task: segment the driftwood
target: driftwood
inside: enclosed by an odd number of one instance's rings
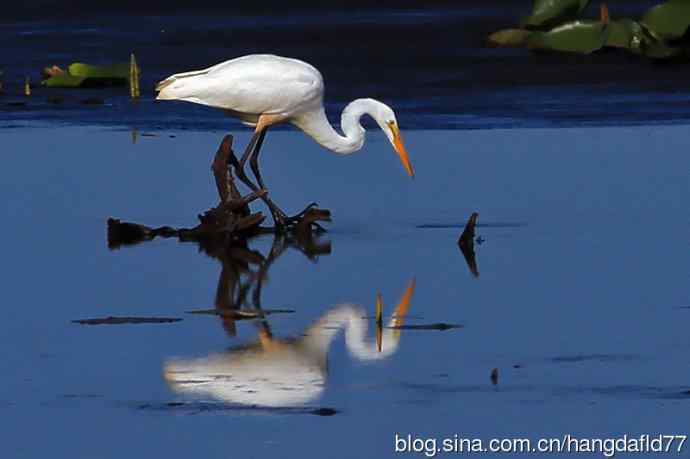
[[[187,312],[194,314],[208,314],[218,316],[227,334],[234,336],[236,332],[236,320],[257,320],[267,335],[271,335],[266,317],[271,314],[294,312],[288,309],[262,309],[261,304],[261,291],[271,265],[289,248],[297,250],[312,260],[331,253],[331,242],[321,240],[320,236],[324,231],[318,222],[330,221],[330,212],[310,205],[298,215],[299,220],[287,230],[261,226],[266,217],[260,212],[251,212],[250,204],[264,195],[266,191],[253,192],[243,196],[237,188],[232,170],[236,173],[239,163],[232,150],[232,136],[226,135],[220,145],[211,166],[217,188],[219,204],[198,216],[199,224],[193,228],[151,227],[137,223],[124,222],[110,217],[107,223],[109,249],[147,242],[157,237],[176,238],[181,242],[196,242],[202,252],[220,262],[221,266],[213,309],[198,309]],[[272,247],[266,256],[248,246],[253,238],[266,234],[274,234]]]
[[[103,318],[73,320],[72,322],[84,325],[111,325],[134,324],[151,324],[172,323],[181,321],[181,318],[157,317],[116,317],[111,316]]]
[[[250,248],[249,243],[255,236],[244,238],[208,237],[192,241],[199,245],[200,251],[219,261],[221,268],[218,280],[213,308],[187,310],[188,314],[198,314],[213,315],[218,317],[225,332],[230,336],[236,336],[236,321],[255,320],[268,336],[272,335],[267,319],[269,315],[295,312],[291,309],[263,309],[261,301],[262,288],[268,277],[269,270],[275,261],[291,248],[300,252],[314,262],[319,256],[328,255],[331,251],[330,241],[322,241],[315,233],[310,236],[276,233],[274,237],[272,247],[266,256]],[[138,224],[120,222],[111,218],[108,223],[109,244],[110,248],[141,243],[152,240],[156,236],[167,237],[179,235],[176,230],[166,227],[152,229]],[[138,237],[128,239],[126,245],[122,239],[116,240],[111,238],[136,235]],[[180,239],[185,242],[191,241]]]
[[[399,330],[435,330],[442,331],[454,329],[463,328],[463,325],[457,324],[445,323],[442,322],[438,323],[427,324],[407,325],[409,324],[389,327],[389,328]]]
[[[479,275],[474,248],[475,232],[476,223],[478,216],[478,212],[473,212],[467,222],[463,232],[457,242],[462,253],[465,259],[469,269],[473,276],[479,277]]]
[[[294,226],[287,230],[261,226],[266,217],[260,212],[252,213],[248,204],[265,196],[266,191],[262,190],[242,196],[236,186],[234,177],[231,171],[239,169],[239,163],[232,149],[232,135],[226,135],[219,147],[211,166],[215,181],[219,198],[218,205],[197,216],[200,224],[192,228],[175,228],[168,226],[153,228],[142,224],[125,222],[112,218],[108,219],[108,245],[112,250],[124,245],[136,244],[158,237],[176,237],[181,241],[210,242],[212,246],[232,240],[245,240],[258,234],[279,233],[287,238],[292,238],[300,245],[306,246],[313,242],[314,234],[324,232],[318,221],[330,221],[330,211],[323,209],[317,209],[313,203],[298,214],[299,220]]]
[[[225,403],[209,402],[187,401],[173,401],[175,402],[151,403],[144,403],[137,406],[137,409],[142,410],[162,411],[195,414],[205,413],[224,412],[244,414],[249,413],[260,413],[284,415],[301,415],[332,416],[338,414],[338,410],[328,407],[291,406],[281,407],[275,407],[256,405],[240,405]]]

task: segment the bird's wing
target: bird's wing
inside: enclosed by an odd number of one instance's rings
[[[313,106],[314,102],[320,102],[323,94],[323,80],[318,70],[308,64],[298,60],[268,55],[250,55],[224,62],[204,70],[174,75],[160,83],[161,91],[158,98],[184,100],[220,108],[234,112],[249,114],[283,114],[289,116],[300,111],[300,109]]]

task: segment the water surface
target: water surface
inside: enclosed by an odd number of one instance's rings
[[[215,190],[208,167],[222,132],[163,131],[133,143],[130,131],[87,127],[3,128],[3,167],[0,172],[3,296],[0,331],[4,447],[14,457],[151,457],[269,457],[386,457],[393,455],[395,433],[433,436],[530,437],[573,435],[598,437],[648,433],[687,434],[688,380],[689,233],[688,126],[647,126],[643,127],[405,132],[417,176],[408,180],[383,135],[371,133],[364,151],[345,159],[328,154],[295,131],[269,132],[262,157],[264,176],[275,199],[292,211],[315,199],[334,214],[327,236],[332,250],[313,261],[290,247],[271,264],[261,291],[261,307],[295,311],[234,323],[234,337],[221,317],[186,312],[214,307],[224,264],[193,245],[163,239],[112,251],[107,248],[105,221],[110,216],[150,225],[194,226],[195,215],[214,204]],[[378,358],[373,314],[377,292],[382,294],[386,320],[395,312],[412,281],[416,283],[405,314],[405,324],[452,323],[464,327],[445,331],[407,330],[383,332],[383,358]],[[210,361],[230,366],[242,360],[252,368],[230,376],[251,375],[259,361],[283,378],[283,386],[234,387]],[[480,212],[478,234],[486,241],[475,246],[479,278],[472,276],[455,242],[472,211]],[[178,323],[86,326],[71,320],[111,316],[182,317]],[[171,380],[171,365],[184,363],[202,385],[214,380],[221,392],[184,390]],[[312,330],[323,339],[306,354],[293,350]],[[267,332],[286,358],[246,357],[269,348]],[[268,235],[248,243],[266,258],[274,240]],[[342,331],[350,321],[362,338],[347,344]],[[235,133],[240,146],[247,140],[246,130]],[[499,369],[498,385],[490,383],[492,369]],[[328,327],[313,326],[326,316]],[[271,382],[264,372],[255,378]]]
[[[430,3],[421,8],[398,3],[395,8],[378,3],[376,8],[299,8],[282,4],[259,13],[248,5],[224,4],[212,12],[195,3],[195,11],[142,5],[90,3],[73,15],[57,15],[47,8],[34,10],[29,20],[13,21],[0,19],[0,41],[10,44],[4,50],[2,64],[7,95],[0,99],[0,115],[18,123],[40,119],[58,123],[137,127],[141,129],[186,129],[197,130],[238,128],[239,124],[213,109],[187,104],[153,103],[155,83],[173,73],[205,68],[228,59],[252,53],[270,53],[302,59],[315,65],[325,75],[328,116],[336,123],[346,103],[358,97],[375,97],[395,107],[401,126],[410,129],[464,129],[669,124],[687,124],[690,105],[687,82],[690,76],[690,64],[669,65],[611,50],[585,56],[565,54],[534,54],[522,49],[487,48],[487,36],[497,30],[514,27],[529,10],[529,2],[501,2]],[[126,88],[75,91],[34,89],[34,95],[28,102],[20,95],[26,75],[38,86],[41,68],[55,64],[65,67],[75,61],[94,63],[128,62],[130,53],[134,52],[142,69],[142,100],[136,105],[128,101]],[[654,0],[609,2],[612,18],[641,16]],[[588,18],[599,17],[598,5],[593,3],[582,15]],[[103,98],[103,105],[83,104],[84,99]],[[9,105],[16,102],[27,102],[25,106]]]

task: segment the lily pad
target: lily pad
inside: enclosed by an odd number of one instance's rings
[[[589,4],[589,0],[533,0],[533,7],[532,14],[521,21],[522,27],[541,28],[552,26],[565,20],[572,19],[578,16]]]
[[[535,32],[527,39],[527,45],[531,49],[545,50],[589,54],[600,49],[607,43],[608,37],[608,25],[598,21],[573,21],[557,27],[547,32]]]
[[[647,11],[642,18],[640,22],[644,24],[656,37],[662,40],[671,40],[680,38],[685,34],[690,26],[690,1],[686,0],[670,0],[665,3],[656,6]]]
[[[642,42],[645,38],[645,33],[642,26],[636,21],[627,18],[613,21],[609,25],[609,32],[605,46],[629,49],[639,49]]]
[[[42,82],[47,87],[75,88],[80,87],[101,87],[113,85],[123,85],[127,83],[129,78],[130,68],[129,64],[119,64],[100,66],[92,65],[81,63],[74,63],[68,66],[67,73],[56,67],[47,69],[44,69],[44,74],[51,76]]]
[[[678,56],[683,52],[682,48],[670,46],[662,41],[653,39],[643,43],[642,50],[642,54],[652,59],[669,59]]]
[[[664,41],[656,37],[642,24],[629,18],[610,22],[608,37],[606,42],[606,46],[626,49],[631,52],[645,56],[654,59],[668,59],[676,56],[683,52],[681,48],[670,46]]]
[[[42,84],[47,87],[56,88],[76,88],[81,86],[86,79],[86,77],[80,76],[76,76],[66,73],[55,75],[45,80],[43,80]]]
[[[119,79],[128,80],[129,76],[130,68],[129,64],[117,64],[100,66],[81,63],[73,63],[68,68],[68,74],[75,76],[93,78],[98,78],[115,80]]]
[[[488,39],[490,46],[507,46],[518,47],[523,46],[526,44],[529,37],[533,32],[525,29],[504,29],[496,32],[490,35]]]

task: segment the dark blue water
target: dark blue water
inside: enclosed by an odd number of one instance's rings
[[[276,200],[292,211],[315,199],[334,214],[327,236],[332,251],[315,262],[290,248],[271,265],[261,293],[262,308],[295,310],[262,320],[234,322],[234,337],[218,316],[186,314],[189,310],[213,308],[223,264],[192,245],[162,239],[114,251],[107,249],[105,220],[110,216],[151,225],[194,226],[196,214],[214,204],[215,192],[208,165],[224,132],[161,131],[158,137],[140,137],[133,145],[130,131],[76,126],[35,127],[2,129],[0,273],[5,281],[0,315],[2,444],[7,457],[270,457],[393,457],[396,434],[436,437],[560,437],[566,433],[589,438],[650,433],[687,434],[690,290],[688,182],[687,126],[449,131],[412,130],[404,133],[418,177],[408,180],[383,135],[371,132],[364,151],[347,159],[329,155],[302,135],[291,131],[269,133],[264,148],[264,175]],[[450,323],[464,327],[446,331],[384,330],[382,356],[377,352],[373,317],[376,294],[382,293],[385,318],[393,313],[412,281],[416,281],[404,324]],[[455,241],[472,211],[480,212],[478,234],[486,241],[475,247],[479,278],[471,274]],[[71,320],[109,316],[158,316],[184,319],[172,324],[83,326]],[[266,256],[274,241],[269,235],[249,242],[249,248]],[[363,333],[359,340],[343,335],[345,310],[350,329]],[[226,275],[243,263],[226,261]],[[498,385],[489,380],[492,369],[498,368]],[[240,130],[236,140],[242,145],[248,134]]]
[[[0,20],[5,94],[0,97],[0,202],[2,294],[1,323],[0,443],[3,457],[368,457],[394,457],[396,434],[430,439],[475,438],[609,437],[688,433],[688,360],[690,192],[688,64],[665,65],[613,52],[585,56],[547,55],[485,47],[488,33],[515,25],[530,3],[495,1],[474,5],[435,1],[420,9],[310,9],[307,0],[261,12],[247,5],[199,3],[193,12],[177,2],[55,5],[49,1],[8,7]],[[417,176],[410,181],[382,133],[372,129],[362,152],[345,159],[330,155],[294,129],[269,132],[261,159],[272,197],[290,212],[315,200],[334,215],[316,253],[266,234],[224,252],[160,238],[135,246],[108,250],[106,220],[110,217],[155,226],[191,227],[216,200],[209,164],[223,135],[232,131],[239,151],[250,136],[237,122],[212,109],[181,103],[153,103],[153,84],[167,75],[257,51],[299,57],[316,65],[326,77],[328,114],[335,123],[346,102],[357,97],[377,97],[395,108]],[[40,68],[52,64],[125,62],[133,50],[142,68],[142,100],[131,104],[125,88],[68,91],[36,88],[29,99],[19,95],[26,75],[38,84]],[[475,278],[456,242],[468,216],[478,211]],[[72,321],[113,316],[183,319],[176,323],[86,326]],[[652,2],[610,2],[612,17],[639,16]],[[232,320],[237,303],[247,310],[278,311],[264,319]],[[378,341],[374,318],[377,293],[383,297],[384,326]],[[436,323],[450,328],[444,331],[423,329]],[[94,97],[103,99],[102,106],[82,103]],[[188,314],[217,309],[226,315]],[[585,13],[594,18],[598,4]]]
[[[487,36],[495,31],[515,26],[529,10],[529,3],[505,2],[454,5],[436,4],[414,9],[315,9],[277,6],[270,15],[242,5],[213,12],[180,10],[180,15],[163,8],[114,9],[116,14],[101,12],[93,5],[73,15],[46,16],[44,8],[35,10],[28,21],[0,21],[0,40],[8,45],[4,49],[2,66],[7,94],[0,99],[0,117],[14,123],[30,120],[157,129],[225,130],[237,127],[237,122],[212,109],[184,104],[153,104],[155,83],[173,73],[206,67],[242,55],[266,52],[303,59],[315,65],[325,76],[328,114],[335,123],[347,101],[360,97],[375,97],[395,107],[401,125],[409,129],[460,129],[669,124],[688,123],[690,107],[687,85],[690,67],[686,62],[667,65],[619,52],[603,52],[588,56],[532,54],[525,50],[487,48]],[[41,68],[55,64],[64,67],[75,61],[94,63],[126,62],[134,51],[142,68],[142,100],[137,104],[129,103],[126,88],[76,91],[35,89],[33,97],[26,101],[20,94],[26,75],[38,86]],[[611,17],[640,17],[654,1],[611,2]],[[104,105],[83,105],[84,99],[102,98]],[[592,4],[584,16],[597,17],[599,6]],[[10,105],[15,102],[27,102],[24,106]]]

